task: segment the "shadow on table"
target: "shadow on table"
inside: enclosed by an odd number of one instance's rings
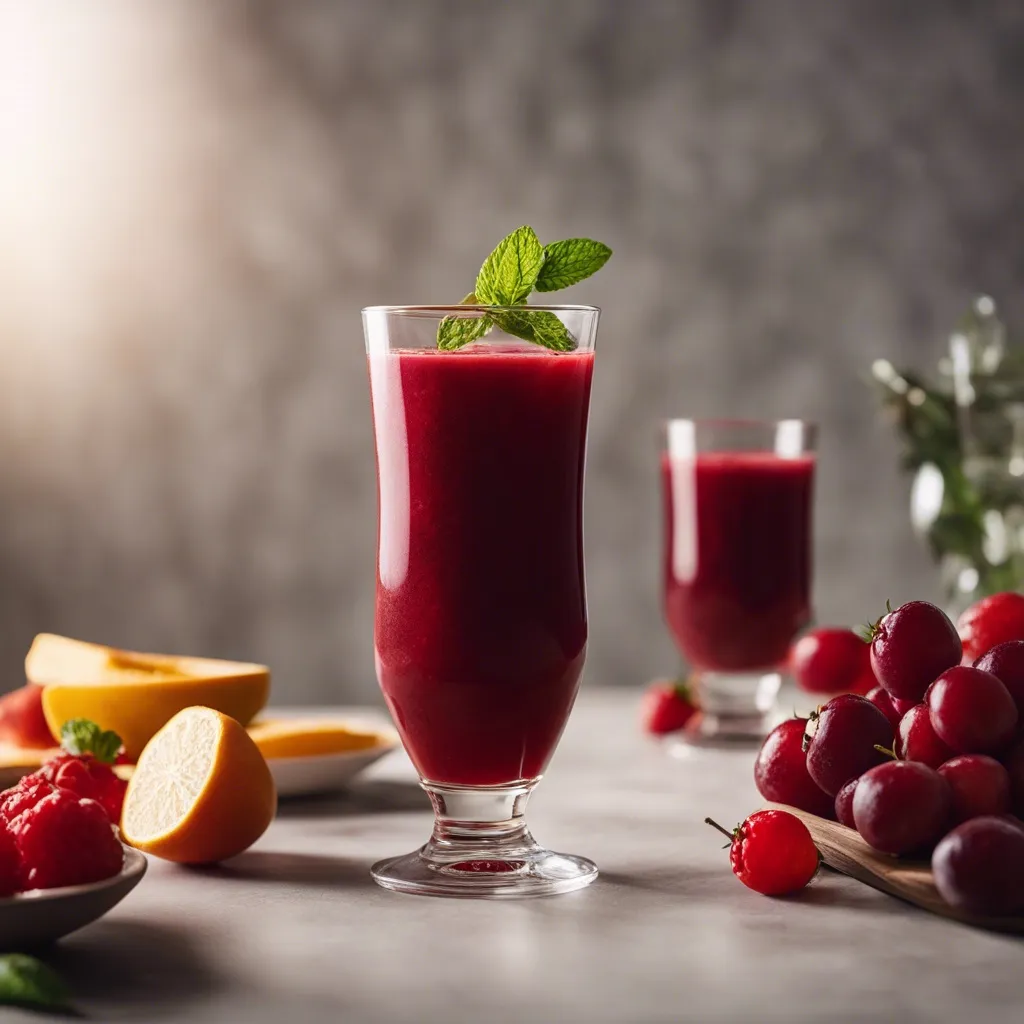
[[[291,797],[283,799],[279,802],[278,816],[283,818],[333,817],[338,816],[417,811],[430,812],[429,799],[417,783],[403,780],[368,780],[354,782],[350,788],[340,793],[306,797]]]
[[[643,870],[633,873],[601,871],[599,878],[603,883],[628,889],[696,898],[704,896],[715,899],[722,883],[741,885],[718,868],[688,868],[668,869],[659,868]],[[832,873],[828,872],[810,885],[796,893],[774,899],[792,903],[838,907],[879,912],[880,906],[885,907],[885,901],[878,899],[882,894],[865,886],[851,888],[837,885],[832,882]],[[895,908],[901,905],[895,901],[890,901]]]
[[[318,854],[251,850],[221,864],[189,867],[188,871],[208,877],[231,881],[282,883],[325,889],[373,888],[374,884],[369,873],[371,862]]]
[[[709,869],[673,869],[654,868],[631,872],[620,872],[600,870],[599,883],[628,889],[663,894],[694,896],[721,878],[721,871]]]
[[[179,1014],[183,1008],[226,987],[227,983],[212,972],[209,960],[196,945],[195,938],[185,929],[133,919],[115,919],[96,923],[40,954],[67,982],[76,1004],[82,1006],[84,1018],[104,1021],[152,1019]],[[102,1011],[92,1009],[88,1004],[100,1004]]]

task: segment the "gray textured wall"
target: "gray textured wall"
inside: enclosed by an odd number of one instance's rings
[[[590,233],[616,249],[609,267],[566,297],[604,306],[591,432],[587,548],[592,625],[590,683],[634,685],[675,662],[659,613],[655,426],[661,414],[806,415],[824,425],[818,499],[816,607],[824,620],[860,621],[891,596],[936,595],[936,576],[910,533],[894,442],[859,379],[876,355],[932,364],[949,325],[974,289],[987,288],[1023,324],[1024,8],[1018,3],[579,0],[234,3],[0,2],[0,666],[12,686],[32,634],[47,629],[123,645],[265,660],[275,669],[279,701],[376,700],[372,663],[374,488],[371,432],[358,309],[366,303],[457,301],[492,243],[513,226],[530,221],[544,238]]]

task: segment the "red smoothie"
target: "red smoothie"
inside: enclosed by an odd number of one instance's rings
[[[583,476],[587,419],[594,357],[592,352],[557,354],[536,346],[508,348],[487,345],[449,353],[426,349],[392,351],[371,356],[370,369],[379,481],[379,516],[375,642],[378,679],[403,741],[420,774],[428,781],[475,786],[507,783],[541,775],[553,751],[574,702],[585,657],[587,632],[582,535]]]
[[[768,452],[699,453],[695,458],[673,459],[666,453],[661,457],[665,513],[665,614],[678,646],[696,668],[717,671],[744,671],[774,668],[785,660],[791,640],[810,619],[811,519],[814,456],[783,458]]]

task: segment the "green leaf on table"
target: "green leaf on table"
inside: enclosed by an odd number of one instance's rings
[[[109,764],[114,764],[122,746],[122,739],[116,732],[102,730],[96,723],[86,719],[73,719],[65,722],[61,729],[61,745],[64,750],[74,755],[92,754],[97,760]]]
[[[524,307],[518,310],[507,310],[495,311],[491,316],[495,324],[502,330],[511,335],[555,351],[571,351],[576,348],[577,340],[554,313],[547,310]]]
[[[545,259],[534,285],[537,291],[544,292],[557,290],[568,287],[590,276],[603,267],[613,253],[606,244],[585,238],[572,238],[548,244],[544,250]]]
[[[65,983],[54,970],[35,958],[24,954],[10,954],[0,956],[0,1005],[8,1005],[65,1011],[70,1008],[70,993]]]
[[[522,304],[532,291],[545,259],[544,249],[532,228],[524,225],[518,228],[505,237],[486,259],[478,274],[474,294],[481,304],[515,306]]]
[[[466,316],[451,314],[445,317],[438,323],[437,338],[437,348],[446,351],[454,351],[484,336],[494,326],[490,315]]]

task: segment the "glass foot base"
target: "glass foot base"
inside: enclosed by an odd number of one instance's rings
[[[690,720],[677,738],[683,743],[700,746],[752,746],[761,743],[780,720],[776,700],[782,678],[777,672],[757,673],[732,673],[706,672],[698,675],[695,681],[698,703],[702,710]]]
[[[514,860],[472,859],[453,864],[441,863],[429,858],[428,845],[417,852],[377,862],[371,869],[372,876],[379,885],[394,891],[419,895],[494,899],[539,897],[566,893],[588,886],[599,875],[595,864],[585,858],[552,852],[538,847],[524,852]]]
[[[539,846],[526,827],[524,816],[526,802],[538,778],[493,787],[466,787],[421,781],[434,806],[435,820],[432,838],[418,851],[379,862],[371,868],[372,877],[381,886],[398,892],[434,896],[499,899],[549,896],[573,891],[589,885],[599,874],[595,865],[585,858],[552,852]]]

